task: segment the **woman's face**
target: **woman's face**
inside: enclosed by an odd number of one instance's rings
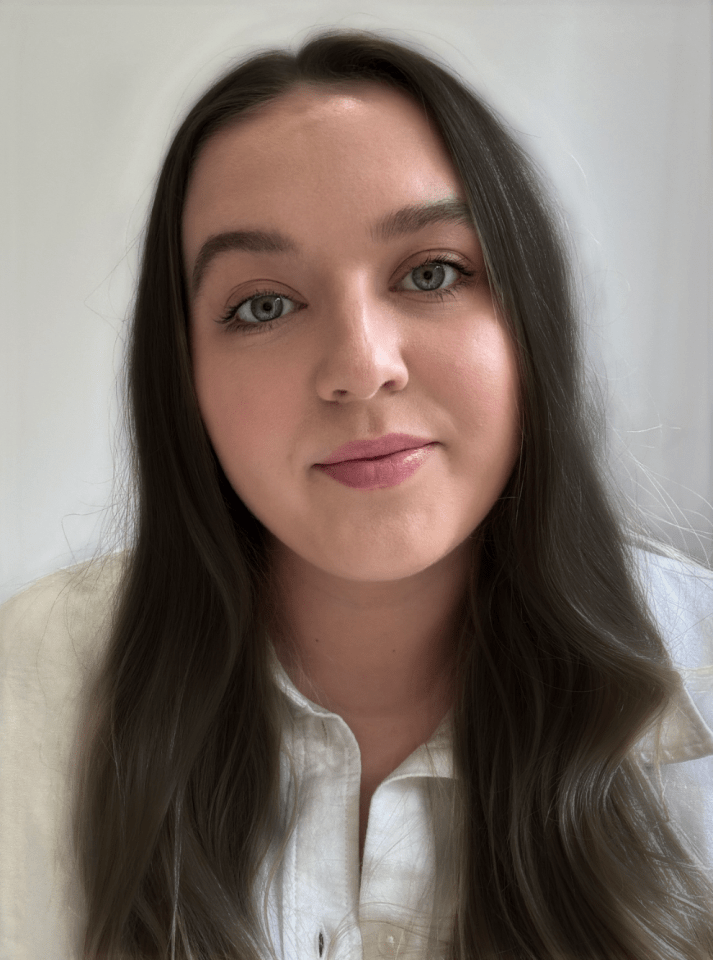
[[[238,122],[215,135],[200,153],[188,190],[183,219],[184,256],[191,297],[190,334],[196,392],[204,422],[223,469],[237,494],[289,554],[334,576],[354,581],[391,581],[411,576],[442,560],[466,540],[489,512],[511,473],[519,450],[518,385],[515,354],[508,332],[495,314],[476,231],[463,217],[415,220],[396,211],[465,199],[463,187],[443,144],[419,108],[405,96],[375,83],[342,89],[297,88],[247,121]],[[411,461],[422,465],[399,483],[396,471],[368,486],[349,486],[316,466],[343,444],[393,433],[412,434],[434,444]],[[242,235],[257,232],[281,235],[279,240]]]

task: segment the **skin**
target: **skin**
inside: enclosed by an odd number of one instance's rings
[[[191,303],[190,334],[197,398],[209,436],[232,487],[270,532],[285,628],[275,647],[292,680],[307,697],[342,716],[356,736],[362,759],[360,847],[362,851],[370,799],[378,784],[432,733],[451,705],[448,671],[452,663],[452,626],[467,584],[474,532],[498,498],[515,464],[520,443],[517,364],[512,342],[493,305],[476,231],[467,224],[440,223],[386,242],[374,241],[368,230],[382,215],[411,203],[466,196],[444,144],[419,107],[402,93],[371,83],[336,89],[297,88],[252,117],[221,130],[203,147],[189,185],[183,219],[183,253],[189,278],[202,243],[222,230],[277,229],[299,244],[300,253],[223,252],[212,260]],[[435,452],[410,479],[394,487],[366,491],[345,487],[313,467],[348,440],[378,437],[391,432],[404,432],[438,441]],[[267,288],[288,298],[284,318],[271,329],[243,332],[218,322],[227,309]],[[475,274],[465,278],[447,267],[442,285],[454,292],[441,301],[415,286],[413,267],[444,254],[454,255]]]

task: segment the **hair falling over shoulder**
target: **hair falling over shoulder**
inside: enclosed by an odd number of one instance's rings
[[[280,703],[270,678],[267,650],[273,608],[264,529],[229,486],[203,427],[192,383],[186,284],[181,255],[181,212],[193,164],[211,134],[299,85],[370,81],[391,85],[413,97],[437,126],[462,180],[478,231],[493,293],[518,347],[522,393],[522,443],[519,461],[504,493],[479,531],[480,560],[470,584],[457,639],[461,667],[454,716],[454,758],[459,776],[453,827],[460,839],[450,960],[702,960],[713,956],[713,903],[706,876],[668,821],[651,771],[631,748],[662,717],[679,681],[635,582],[631,541],[601,475],[597,420],[587,394],[566,253],[558,221],[532,166],[502,121],[442,65],[402,43],[372,33],[327,31],[310,39],[296,53],[270,49],[242,61],[215,83],[191,109],[170,144],[157,184],[145,237],[128,358],[128,396],[133,455],[135,522],[108,650],[93,692],[92,734],[85,752],[75,817],[75,844],[87,906],[85,960],[262,958],[259,870],[271,842],[285,834],[279,803]]]

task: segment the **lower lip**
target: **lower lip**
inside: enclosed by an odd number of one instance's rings
[[[318,469],[328,474],[331,478],[348,487],[367,490],[391,487],[400,484],[413,475],[433,452],[437,444],[432,443],[422,447],[401,451],[374,459],[351,460],[333,464],[315,464]]]

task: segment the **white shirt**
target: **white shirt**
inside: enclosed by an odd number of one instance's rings
[[[262,868],[262,882],[277,863],[268,899],[269,930],[278,956],[287,960],[362,960],[394,956],[424,960],[439,957],[438,919],[449,921],[452,855],[448,827],[453,775],[449,714],[434,734],[379,785],[371,801],[360,884],[358,846],[360,759],[357,742],[344,720],[302,696],[273,657],[274,679],[287,698],[292,722],[283,732],[281,787],[284,810],[292,799],[289,774],[291,757],[302,801],[296,824],[279,863],[274,850]],[[110,601],[121,569],[118,555],[83,579],[76,568],[46,577],[0,608],[0,960],[78,960],[84,910],[72,864],[69,831],[73,766],[81,740],[77,725],[87,679],[100,658],[106,637]],[[685,685],[683,696],[673,705],[664,735],[666,796],[675,822],[686,833],[705,866],[713,863],[713,575],[704,569],[641,553],[641,567],[650,605]],[[402,933],[414,911],[431,919],[421,938]]]

